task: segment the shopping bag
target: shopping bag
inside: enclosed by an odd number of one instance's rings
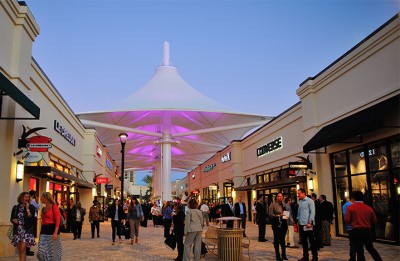
[[[164,242],[166,246],[172,250],[174,250],[176,247],[176,237],[174,233],[171,233],[165,240]]]
[[[296,222],[294,225],[294,232],[297,233],[298,233],[298,225]]]
[[[201,257],[204,257],[208,252],[206,245],[202,240],[201,245]],[[194,252],[194,246],[193,248],[193,254]]]
[[[131,238],[130,233],[130,227],[128,222],[125,223],[125,224],[121,226],[121,235],[124,235],[125,237],[125,239],[129,239]]]

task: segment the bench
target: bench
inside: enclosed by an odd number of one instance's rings
[[[203,240],[205,244],[208,251],[215,255],[217,255],[217,251],[218,242],[216,228],[218,228],[214,226],[210,226],[208,227]]]

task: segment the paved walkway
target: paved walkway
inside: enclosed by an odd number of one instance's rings
[[[130,240],[123,240],[123,243],[116,243],[116,245],[111,245],[111,227],[110,222],[101,223],[100,234],[100,238],[92,239],[90,233],[90,225],[83,225],[82,239],[73,240],[73,234],[62,233],[63,255],[63,260],[105,260],[109,261],[118,260],[151,260],[158,261],[171,260],[177,256],[177,252],[169,250],[163,243],[163,227],[153,227],[151,220],[146,228],[140,227],[139,240],[139,244],[130,245]],[[269,225],[267,227],[267,236],[268,242],[257,242],[258,231],[257,226],[248,222],[246,232],[251,241],[250,246],[250,260],[276,260],[272,243],[272,233]],[[333,261],[344,260],[348,260],[348,238],[333,238],[332,242],[332,246],[323,248],[319,253],[319,260]],[[383,244],[375,243],[375,246],[384,261],[398,260],[400,256],[400,246],[387,245]],[[302,252],[301,248],[297,249],[287,248],[287,255],[290,260],[298,260],[301,256]],[[208,253],[201,261],[209,261],[218,260],[215,255]],[[0,261],[18,260],[18,255],[8,257],[0,257]],[[30,256],[26,260],[37,260],[35,256]],[[372,259],[366,251],[367,261]],[[37,253],[37,246],[31,249]],[[243,260],[249,260],[246,256]]]

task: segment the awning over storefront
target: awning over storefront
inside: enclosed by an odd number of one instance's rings
[[[93,184],[69,174],[52,167],[48,166],[25,166],[24,169],[25,174],[30,174],[43,178],[47,178],[51,180],[56,181],[63,183],[66,183],[75,182],[76,186],[82,188],[95,188],[97,187]]]
[[[306,182],[307,178],[306,176],[297,176],[299,177],[295,177],[278,180],[274,181],[261,183],[249,185],[235,188],[235,191],[245,191],[261,189],[276,188],[283,187],[294,184],[298,182]]]
[[[40,113],[40,108],[33,102],[23,93],[0,71],[0,120],[3,119],[39,119]],[[29,113],[33,116],[31,117],[33,118],[24,116],[24,117],[16,115],[9,115],[3,108],[3,103],[4,105],[8,97],[10,102],[14,102],[18,104],[22,107]]]
[[[324,127],[303,146],[303,152],[305,153],[336,143],[344,142],[346,140],[369,132],[384,127],[399,127],[399,125],[389,124],[385,123],[385,118],[391,113],[399,113],[400,107],[399,102],[400,96],[398,95],[384,101],[331,124]]]

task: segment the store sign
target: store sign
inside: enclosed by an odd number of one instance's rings
[[[43,158],[43,154],[40,152],[34,152],[30,151],[29,153],[28,151],[26,158],[25,156],[24,162],[31,163],[35,163],[41,161]]]
[[[54,127],[55,131],[59,133],[62,136],[70,143],[74,146],[75,146],[76,142],[74,137],[56,120],[54,120]]]
[[[266,144],[261,147],[257,148],[257,157],[261,157],[269,154],[275,151],[283,148],[283,142],[282,137],[280,137]]]
[[[369,150],[368,151],[368,155],[371,156],[375,155],[376,154],[375,149],[371,149]],[[362,152],[361,151],[359,155],[361,155],[359,156],[363,158],[364,156],[364,151],[363,151]]]
[[[96,180],[96,184],[107,184],[109,180],[108,179],[107,177],[97,177]]]
[[[346,162],[335,162],[334,166],[336,170],[337,169],[346,169],[347,165],[346,166]]]
[[[50,147],[51,149],[52,145],[49,143],[53,140],[51,138],[44,136],[35,136],[27,139],[28,143],[26,146],[29,151],[34,152],[47,152]]]
[[[111,171],[113,168],[112,164],[107,158],[106,160],[106,165]]]
[[[221,157],[221,162],[223,163],[231,160],[231,152],[228,152],[227,154]]]
[[[105,184],[105,189],[108,190],[112,190],[113,189],[113,185],[109,184],[107,184],[106,186]]]
[[[309,162],[289,162],[289,168],[292,169],[296,170],[305,169],[312,169],[312,164]]]
[[[96,147],[96,154],[100,159],[102,155],[102,150],[97,144]]]
[[[203,172],[208,172],[212,170],[216,165],[217,164],[213,163],[207,166],[203,169]]]

